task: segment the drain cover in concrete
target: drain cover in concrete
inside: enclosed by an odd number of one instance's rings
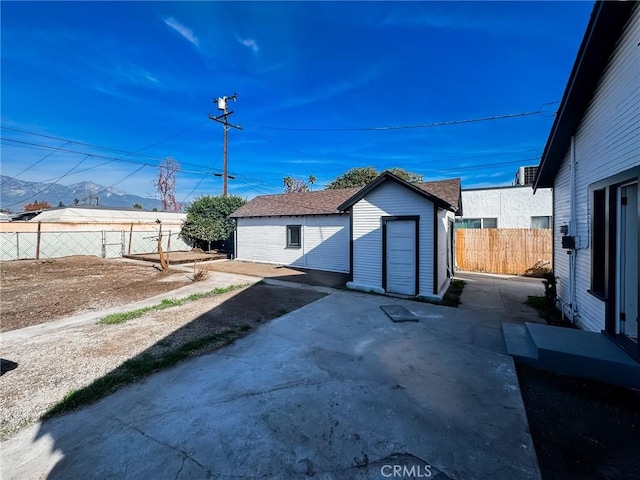
[[[392,321],[397,323],[402,322],[418,322],[417,318],[405,308],[399,305],[381,305],[380,308],[390,317]]]

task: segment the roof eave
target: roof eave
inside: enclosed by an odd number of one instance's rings
[[[575,132],[589,104],[604,70],[615,48],[623,28],[636,4],[630,1],[598,1],[594,6],[586,31],[577,55],[540,162],[533,188],[534,192],[539,188],[553,187],[555,176],[569,146],[571,137]]]
[[[370,192],[386,181],[391,180],[405,187],[423,197],[431,201],[441,207],[455,212],[456,207],[443,200],[387,171],[378,176],[377,178],[357,192],[350,198],[342,204],[338,206],[338,210],[342,212],[348,211],[351,207]]]

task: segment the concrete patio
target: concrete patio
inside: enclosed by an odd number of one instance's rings
[[[417,479],[429,472],[432,478],[539,479],[537,463],[512,359],[502,353],[498,313],[494,310],[492,320],[469,311],[377,296],[337,292],[275,320],[240,341],[213,354],[191,360],[124,389],[83,410],[35,425],[2,444],[2,478],[255,478],[387,478],[392,469],[406,467]],[[392,304],[403,306],[420,321],[394,324],[379,306]]]

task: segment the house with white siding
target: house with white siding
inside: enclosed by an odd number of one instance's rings
[[[534,189],[553,188],[554,273],[557,278],[558,306],[583,329],[596,332],[601,331],[630,354],[640,358],[638,339],[639,259],[640,242],[638,233],[640,213],[638,181],[640,177],[640,8],[638,2],[596,2],[540,163]]]
[[[433,182],[409,183],[386,171],[366,187],[258,196],[231,215],[237,221],[236,238],[236,259],[274,263],[298,267],[349,273],[351,281],[346,285],[351,288],[382,293],[391,293],[441,299],[453,274],[453,221],[455,213],[461,211],[460,179]]]

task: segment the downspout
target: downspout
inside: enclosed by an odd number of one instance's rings
[[[578,316],[578,312],[576,296],[576,260],[578,245],[576,218],[576,170],[575,139],[572,135],[570,146],[570,210],[569,233],[576,240],[574,249],[568,252],[570,256],[569,261],[569,273],[570,279],[569,283],[570,289],[570,317],[575,324]]]

